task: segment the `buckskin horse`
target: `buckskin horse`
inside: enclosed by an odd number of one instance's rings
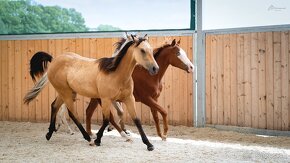
[[[60,55],[53,59],[51,55],[43,52],[36,53],[32,58],[30,63],[31,67],[30,75],[43,75],[32,89],[28,92],[24,98],[24,103],[28,103],[35,98],[49,81],[57,91],[58,95],[55,100],[51,105],[51,117],[49,131],[46,135],[47,140],[51,139],[52,134],[55,130],[55,123],[56,115],[61,105],[65,103],[68,108],[69,115],[78,127],[85,139],[91,143],[91,139],[89,135],[84,129],[82,125],[78,120],[75,108],[73,104],[76,94],[79,94],[87,97],[99,99],[102,106],[103,118],[103,123],[97,134],[97,137],[94,142],[97,146],[100,146],[102,136],[105,129],[108,124],[111,115],[110,108],[112,101],[116,101],[123,102],[126,106],[131,117],[137,127],[142,139],[143,143],[147,145],[147,150],[151,151],[155,148],[149,141],[143,130],[140,120],[137,118],[136,113],[135,99],[133,95],[133,83],[132,74],[134,69],[137,64],[141,65],[153,75],[157,73],[159,68],[153,56],[153,50],[148,42],[148,38],[147,35],[138,38],[132,35],[127,37],[128,41],[122,47],[115,57],[107,58],[94,59],[83,57],[77,54],[69,52],[62,55]],[[45,73],[44,70],[47,65],[47,62],[51,62]]]

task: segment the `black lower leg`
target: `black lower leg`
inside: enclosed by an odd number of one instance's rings
[[[105,129],[107,126],[108,124],[109,126],[109,119],[104,119],[103,122],[103,124],[97,134],[97,138],[95,140],[95,144],[98,146],[100,146],[102,135],[103,137],[103,133]]]
[[[57,108],[54,107],[54,106],[56,99],[55,99],[53,103],[51,105],[51,114],[50,125],[48,129],[49,129],[49,131],[46,135],[46,139],[49,140],[50,140],[51,137],[54,131],[56,131],[55,125],[56,119]]]
[[[82,125],[77,119],[71,112],[68,108],[68,112],[70,117],[74,122],[77,126],[81,132],[85,140],[87,140],[89,143],[91,140],[91,139],[89,135],[83,127]]]
[[[142,139],[143,143],[147,145],[147,149],[150,151],[154,150],[154,147],[149,141],[143,130],[140,120],[137,118],[133,120],[135,121],[134,122],[137,127]]]

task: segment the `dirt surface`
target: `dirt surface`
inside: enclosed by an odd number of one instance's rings
[[[126,142],[115,130],[111,132],[106,132],[103,137],[101,147],[90,146],[83,138],[80,132],[76,130],[74,135],[68,134],[67,130],[62,126],[58,132],[54,133],[49,142],[45,138],[46,132],[47,134],[49,123],[10,122],[0,121],[0,162],[110,162],[114,162],[118,163],[123,162],[176,162],[270,162],[290,162],[290,137],[273,137],[250,134],[243,134],[235,132],[221,131],[211,128],[198,128],[179,126],[170,126],[169,133],[167,141],[162,141],[156,134],[155,127],[151,126],[143,126],[145,132],[154,146],[155,151],[147,151],[146,147],[142,142],[135,126],[127,126],[131,134],[132,142]],[[94,124],[92,128],[97,130],[100,127]]]

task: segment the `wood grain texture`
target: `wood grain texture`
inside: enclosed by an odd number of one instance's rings
[[[289,110],[289,94],[290,90],[289,86],[290,82],[289,77],[289,58],[290,54],[289,31],[279,31],[275,32],[264,32],[252,33],[230,34],[221,34],[217,35],[211,34],[206,36],[206,116],[208,124],[216,124],[240,126],[266,129],[285,130],[289,130]],[[220,116],[224,116],[223,121],[221,121]]]

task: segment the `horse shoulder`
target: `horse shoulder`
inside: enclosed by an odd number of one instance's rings
[[[121,82],[119,86],[120,86],[119,93],[117,97],[116,95],[116,100],[121,100],[121,101],[125,99],[131,95],[133,94],[133,90],[134,86],[133,79],[131,78],[129,78],[129,80]]]

